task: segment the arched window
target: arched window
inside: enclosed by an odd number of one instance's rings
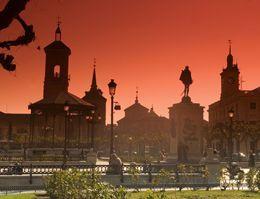
[[[54,76],[55,78],[59,78],[60,76],[60,65],[55,65],[54,68]]]

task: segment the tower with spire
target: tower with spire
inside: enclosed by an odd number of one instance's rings
[[[239,91],[239,74],[240,74],[239,70],[238,65],[233,63],[233,58],[231,46],[231,42],[229,39],[229,52],[227,58],[227,64],[226,66],[221,73],[221,99],[223,99],[231,96],[238,93]]]
[[[61,147],[61,143],[59,143],[57,137],[61,139],[67,135],[70,140],[74,140],[79,147],[83,140],[84,142],[81,123],[83,124],[82,120],[86,123],[85,116],[90,114],[95,108],[95,106],[88,102],[81,99],[68,91],[69,83],[69,58],[71,51],[69,47],[61,41],[61,35],[60,20],[58,23],[55,33],[54,41],[44,48],[46,56],[45,61],[45,73],[43,94],[43,98],[35,103],[31,103],[28,108],[31,110],[30,121],[31,126],[29,140],[30,144],[44,147],[48,140],[51,140],[52,146]],[[74,116],[70,118],[70,126],[64,123],[64,107],[67,107],[68,113]],[[38,139],[42,137],[47,140],[42,142]],[[69,135],[65,134],[69,128]],[[52,129],[52,133],[50,135],[50,128]]]
[[[61,36],[60,21],[58,21],[57,30],[56,28],[55,35],[55,40],[50,44],[44,48],[46,55],[45,70],[44,91],[44,98],[53,99],[61,92],[68,92],[69,80],[68,70],[69,66],[69,57],[71,53],[71,51],[69,47],[64,44],[61,40]]]
[[[216,101],[209,105],[208,114],[209,126],[212,130],[211,133],[214,138],[210,141],[213,147],[218,151],[222,151],[227,154],[232,152],[237,153],[241,152],[248,155],[249,150],[255,151],[260,148],[254,141],[247,139],[248,140],[235,139],[233,149],[228,145],[228,141],[224,139],[221,133],[219,135],[218,129],[223,125],[229,124],[231,118],[230,117],[229,112],[231,111],[234,113],[232,119],[234,122],[249,123],[253,123],[255,124],[260,123],[260,86],[252,90],[244,90],[240,87],[243,82],[242,77],[239,79],[240,72],[237,63],[233,63],[233,58],[231,45],[231,41],[229,39],[229,51],[227,57],[227,63],[221,73],[221,95],[220,100]],[[253,143],[252,145],[248,143]]]
[[[99,90],[97,83],[96,70],[96,60],[94,57],[93,70],[92,81],[91,86],[89,90],[85,92],[85,96],[82,99],[86,101],[91,103],[91,104],[95,105],[96,109],[96,113],[101,119],[99,125],[95,131],[95,132],[100,133],[101,133],[104,131],[106,119],[106,99],[103,95],[103,93],[100,88]]]

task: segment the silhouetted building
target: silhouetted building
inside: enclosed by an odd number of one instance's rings
[[[93,122],[97,122],[96,123],[94,131],[95,131],[95,139],[97,144],[100,145],[102,141],[104,134],[105,127],[106,123],[106,99],[103,95],[102,89],[98,88],[96,74],[96,63],[94,63],[94,68],[93,72],[92,83],[90,89],[90,90],[85,92],[85,96],[82,99],[85,101],[90,103],[94,105],[96,109],[95,108],[96,121]]]
[[[71,49],[61,41],[61,29],[60,31],[59,23],[55,33],[55,41],[44,48],[46,55],[43,99],[28,106],[31,111],[30,142],[30,146],[38,146],[47,147],[51,146],[60,147],[64,146],[64,139],[65,131],[67,131],[68,142],[68,146],[76,146],[80,147],[86,138],[87,128],[87,123],[86,116],[91,114],[91,110],[95,109],[94,105],[68,92],[69,80],[69,57],[71,53]],[[69,110],[65,110],[65,106],[69,106]]]
[[[215,102],[209,106],[209,123],[212,128],[218,125],[223,124],[229,125],[230,119],[228,113],[231,109],[234,111],[234,117],[233,119],[234,125],[241,122],[246,123],[255,123],[260,122],[260,87],[253,90],[242,90],[239,88],[240,84],[239,77],[240,72],[237,64],[233,64],[233,56],[231,52],[231,44],[229,48],[229,53],[227,57],[227,64],[221,73],[221,96],[219,101]],[[234,141],[234,147],[233,151],[236,152],[240,151],[248,154],[250,149],[255,149],[259,148],[259,143],[255,143],[250,136],[245,136],[247,138]],[[218,138],[216,137],[213,143],[214,147],[219,150],[227,150],[228,145],[227,140],[223,140],[223,136],[220,135]]]
[[[144,155],[145,149],[151,148],[150,152],[153,151],[152,155],[158,155],[161,150],[169,151],[169,144],[168,139],[170,131],[170,124],[169,119],[163,117],[156,114],[153,108],[149,109],[139,103],[138,96],[136,96],[135,103],[130,106],[124,110],[126,115],[118,121],[118,126],[116,129],[116,133],[118,137],[118,141],[120,144],[119,149],[121,146],[121,152],[125,151],[129,151],[129,143],[131,143],[131,148],[135,151]]]

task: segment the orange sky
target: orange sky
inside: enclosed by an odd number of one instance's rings
[[[120,102],[123,109],[130,105],[134,102],[136,85],[139,87],[140,102],[149,108],[153,104],[155,111],[159,114],[168,117],[168,107],[180,101],[183,85],[178,79],[182,68],[186,65],[190,66],[194,81],[191,87],[190,95],[193,101],[201,103],[207,111],[209,104],[219,99],[220,93],[220,78],[219,74],[225,65],[228,46],[227,40],[231,39],[233,44],[232,49],[234,60],[237,60],[244,80],[243,89],[252,89],[260,86],[260,44],[260,0],[255,0],[119,0],[31,0],[23,14],[24,18],[35,26],[37,40],[27,47],[21,47],[13,49],[17,66],[16,76],[0,69],[1,85],[0,110],[10,112],[28,112],[27,106],[30,102],[34,102],[42,97],[43,87],[45,56],[43,52],[36,49],[38,45],[44,47],[54,39],[54,32],[56,28],[57,17],[60,16],[62,21],[62,39],[71,48],[72,52],[70,59],[70,92],[82,97],[85,91],[89,89],[92,75],[92,68],[93,58],[97,57],[97,82],[107,98],[108,94],[107,84],[112,77],[118,84],[116,100]],[[13,38],[22,33],[21,29],[15,21],[10,29],[1,32],[0,39]],[[121,118],[124,114],[123,110],[116,113],[116,119]],[[3,8],[7,0],[0,1],[0,7]]]

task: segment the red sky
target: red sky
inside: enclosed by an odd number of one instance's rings
[[[232,39],[232,52],[235,60],[237,60],[244,80],[243,89],[253,89],[260,86],[259,76],[260,72],[260,14],[259,10],[260,0],[123,0],[31,0],[23,14],[28,23],[32,23],[35,27],[37,38],[35,42],[29,46],[16,48],[11,51],[16,55],[15,59],[17,66],[16,76],[0,69],[1,85],[0,110],[10,112],[28,112],[27,106],[30,102],[34,102],[42,97],[43,87],[45,56],[44,52],[36,49],[38,45],[43,47],[53,41],[57,22],[57,17],[60,16],[62,21],[62,39],[71,48],[72,52],[70,59],[70,92],[82,97],[85,91],[89,89],[91,83],[93,58],[97,57],[97,79],[99,87],[103,90],[105,96],[108,97],[107,84],[112,77],[118,84],[116,98],[121,104],[123,109],[130,105],[134,102],[136,86],[139,86],[139,99],[142,104],[150,108],[153,103],[155,111],[159,114],[168,117],[168,107],[180,101],[183,87],[179,79],[180,71],[185,65],[189,65],[194,79],[190,94],[192,101],[201,103],[205,108],[206,113],[209,104],[219,99],[220,93],[220,72],[225,65],[228,48],[227,40]],[[0,39],[13,38],[23,32],[16,22],[8,30],[1,32]],[[123,110],[116,113],[116,119],[121,118],[124,114]],[[7,0],[1,0],[0,9],[4,6]]]

